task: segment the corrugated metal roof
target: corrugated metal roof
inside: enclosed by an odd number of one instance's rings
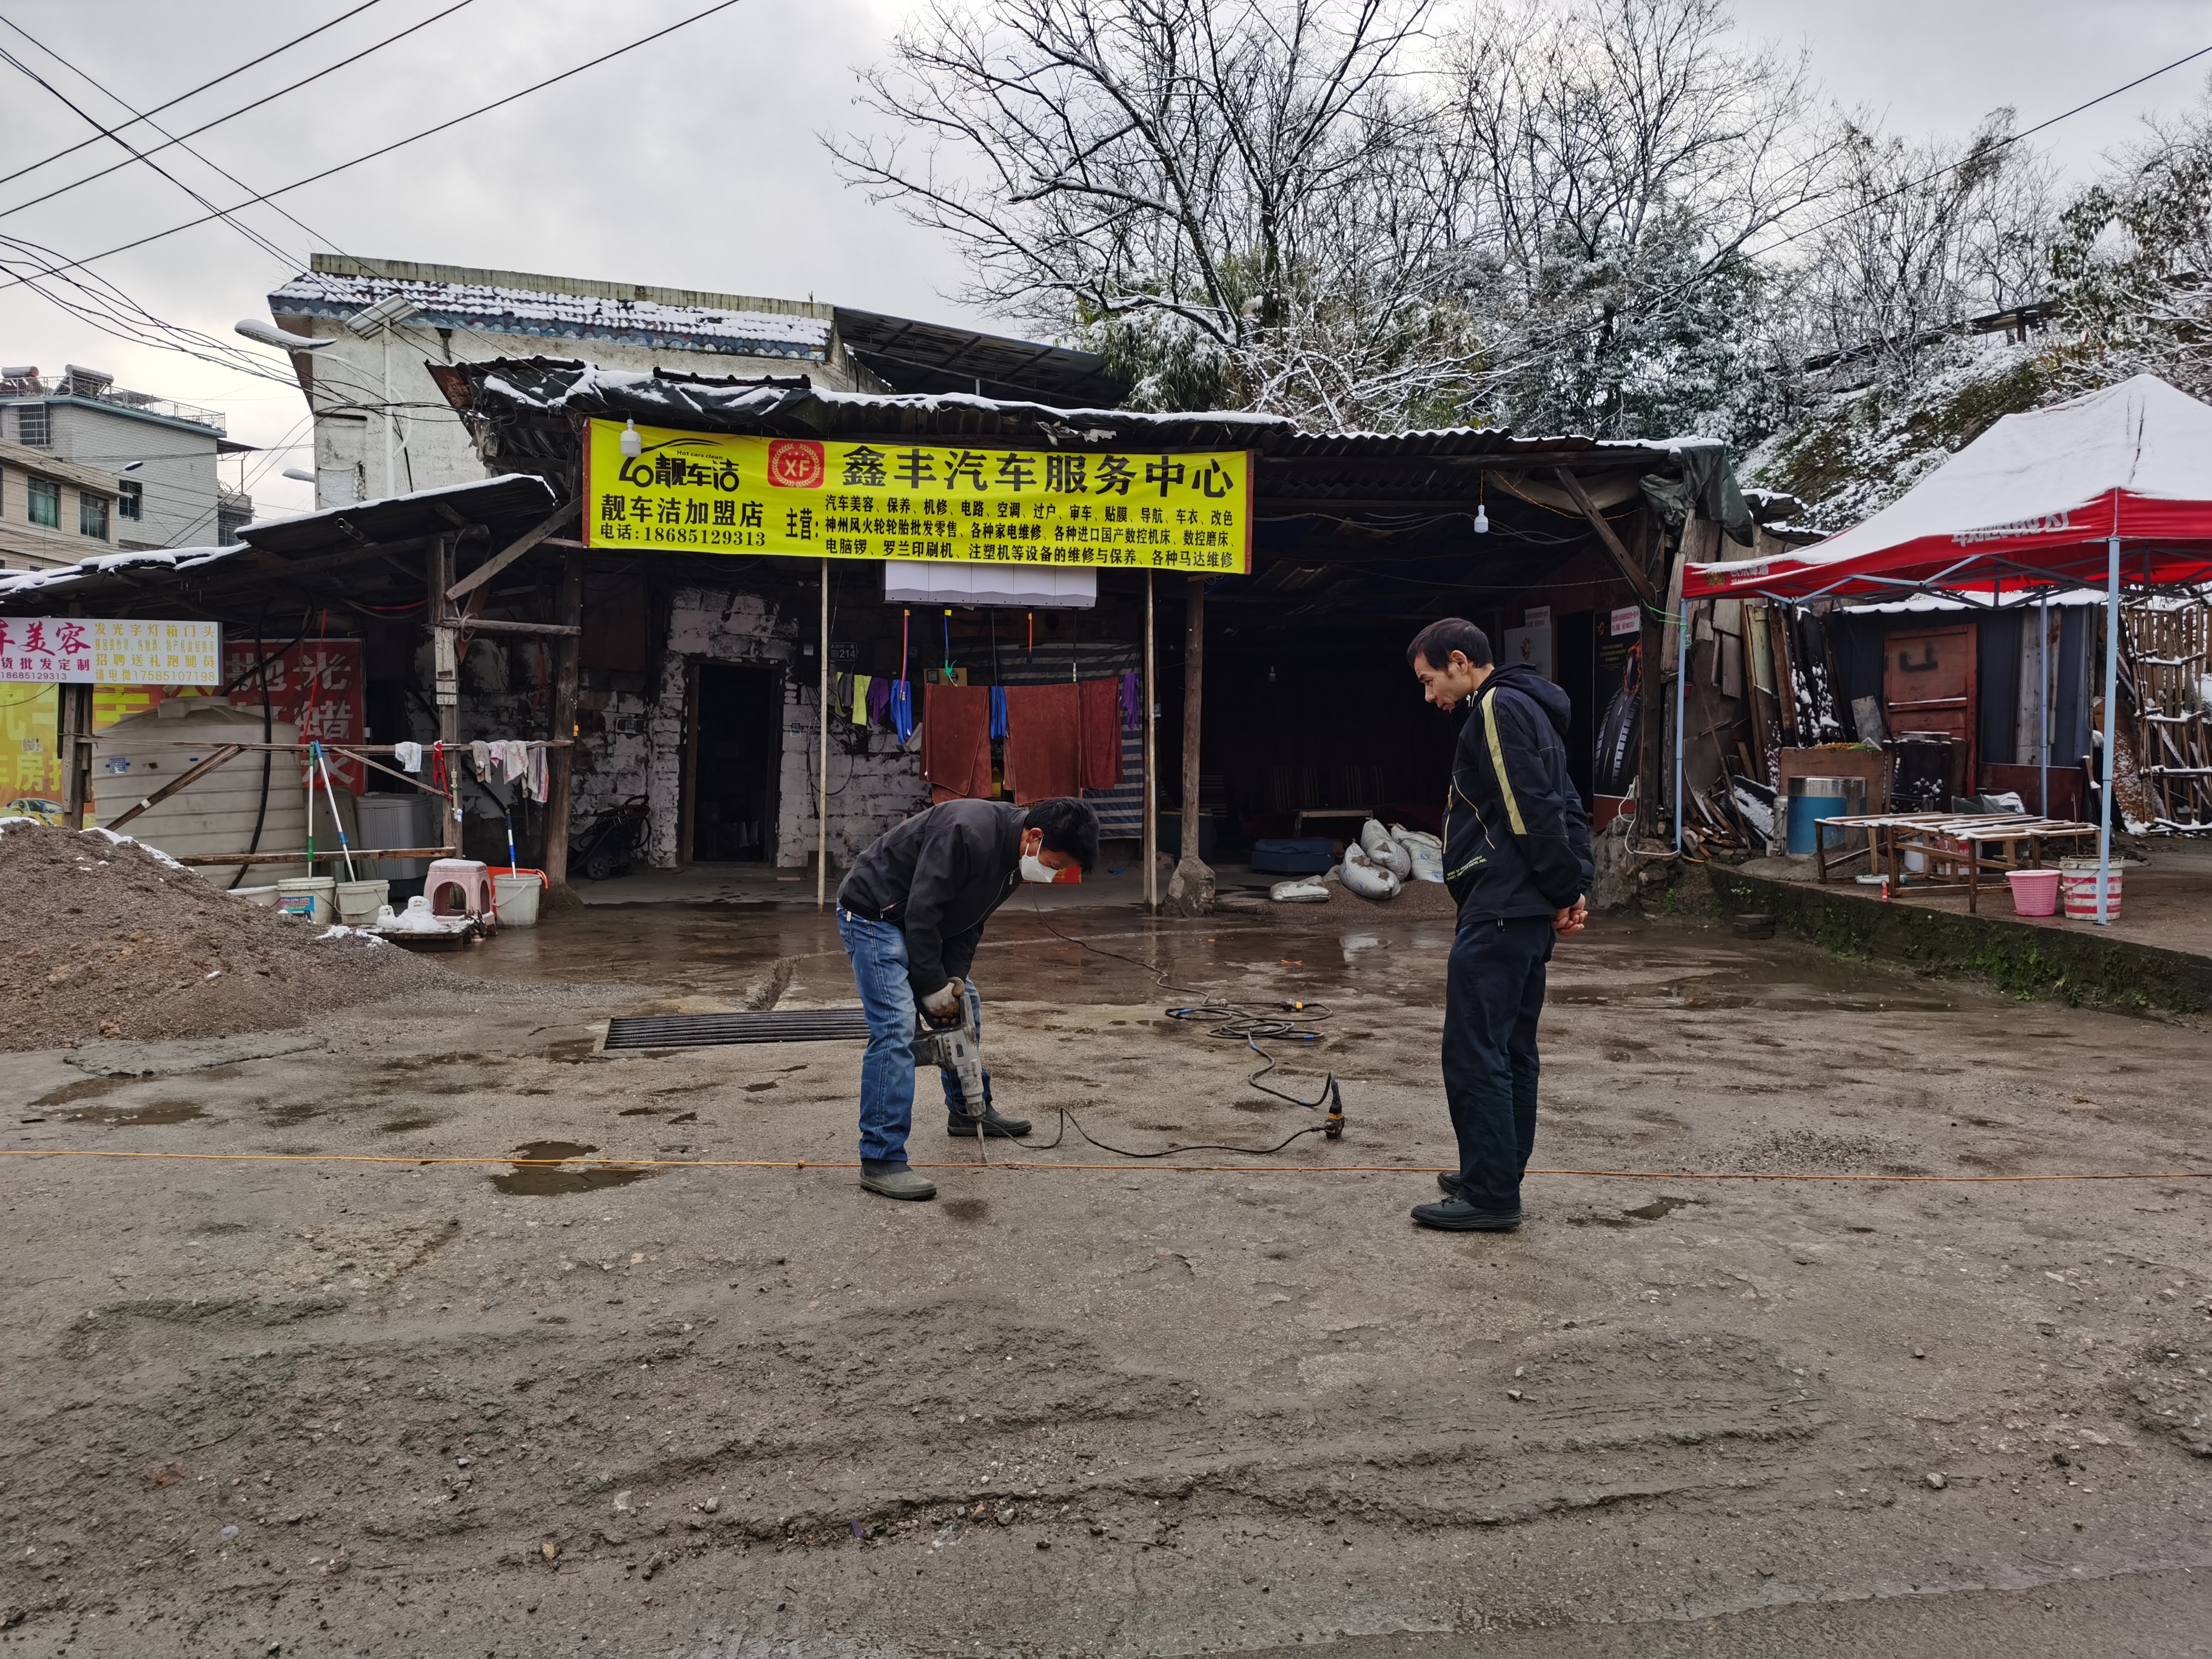
[[[840,307],[836,311],[839,333],[848,350],[896,392],[928,394],[964,392],[997,399],[1033,399],[1057,404],[1106,405],[1118,404],[1130,390],[1125,379],[1111,372],[1098,354],[945,325]]]
[[[318,270],[289,280],[268,295],[273,315],[305,314],[343,319],[389,295],[401,295],[418,307],[420,322],[429,326],[461,328],[550,338],[594,339],[758,357],[827,362],[834,324],[824,317],[545,290],[487,283]]]
[[[467,525],[494,525],[520,519],[544,517],[559,499],[545,479],[530,473],[508,473],[489,479],[360,502],[247,525],[239,532],[241,540],[262,551],[297,555],[444,533]]]

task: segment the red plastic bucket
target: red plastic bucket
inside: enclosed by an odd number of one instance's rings
[[[2059,870],[2019,870],[2006,872],[2016,915],[2026,916],[2051,916],[2057,908],[2062,873]]]

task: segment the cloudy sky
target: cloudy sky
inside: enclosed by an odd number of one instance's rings
[[[314,249],[840,302],[927,317],[961,317],[959,263],[939,241],[840,183],[816,135],[866,125],[853,103],[853,70],[876,59],[908,7],[904,0],[744,0],[675,35],[438,137],[283,197],[240,215],[274,249],[216,222],[89,265],[155,318],[224,338],[239,317],[267,316],[264,295]],[[32,206],[33,199],[112,164],[121,152],[106,140],[0,184],[0,234],[78,260],[203,215],[186,187],[225,208],[442,121],[706,9],[706,0],[374,0],[357,15],[156,118],[179,135],[421,22],[416,33],[208,133],[157,157],[174,182],[139,162]],[[1827,94],[1903,132],[1958,136],[2001,104],[2032,125],[2212,42],[2212,0],[1735,0],[1742,33],[1807,50]],[[104,125],[158,105],[362,4],[362,0],[0,0],[0,46]],[[0,276],[0,362],[97,366],[131,387],[224,410],[234,437],[270,447],[245,470],[263,515],[307,505],[313,490],[276,476],[304,458],[303,401],[295,388],[99,332],[22,283]],[[2067,122],[2044,137],[2062,174],[2081,177],[2148,112],[2194,102],[2210,58]],[[0,59],[0,173],[11,173],[89,135],[84,117]]]

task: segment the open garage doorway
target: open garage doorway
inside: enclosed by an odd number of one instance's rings
[[[694,670],[681,856],[683,862],[771,862],[774,856],[781,748],[782,677],[774,668],[702,663]]]

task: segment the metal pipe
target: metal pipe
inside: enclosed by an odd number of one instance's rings
[[[2105,654],[2103,744],[2103,786],[2100,794],[2100,812],[2097,926],[2109,926],[2111,849],[2115,768],[2118,642],[2120,625],[2120,539],[2116,534],[2108,541],[2107,598],[2107,635]]]
[[[1146,913],[1157,914],[1158,904],[1158,801],[1156,779],[1156,730],[1154,571],[1146,572],[1143,708],[1143,764],[1145,789],[1142,824],[1144,873],[1143,893]]]
[[[1686,593],[1679,604],[1677,617],[1674,713],[1674,850],[1679,856],[1684,850],[1684,753],[1686,747],[1686,686],[1690,659],[1688,607],[1690,601]]]
[[[2052,738],[2050,706],[2051,692],[2048,659],[2049,591],[2045,588],[2039,599],[2039,684],[2038,697],[2040,784],[2039,816],[2049,817],[2049,769]]]
[[[818,725],[819,732],[817,790],[817,913],[826,906],[827,823],[830,695],[830,561],[825,556],[821,562],[822,588],[819,658]]]

